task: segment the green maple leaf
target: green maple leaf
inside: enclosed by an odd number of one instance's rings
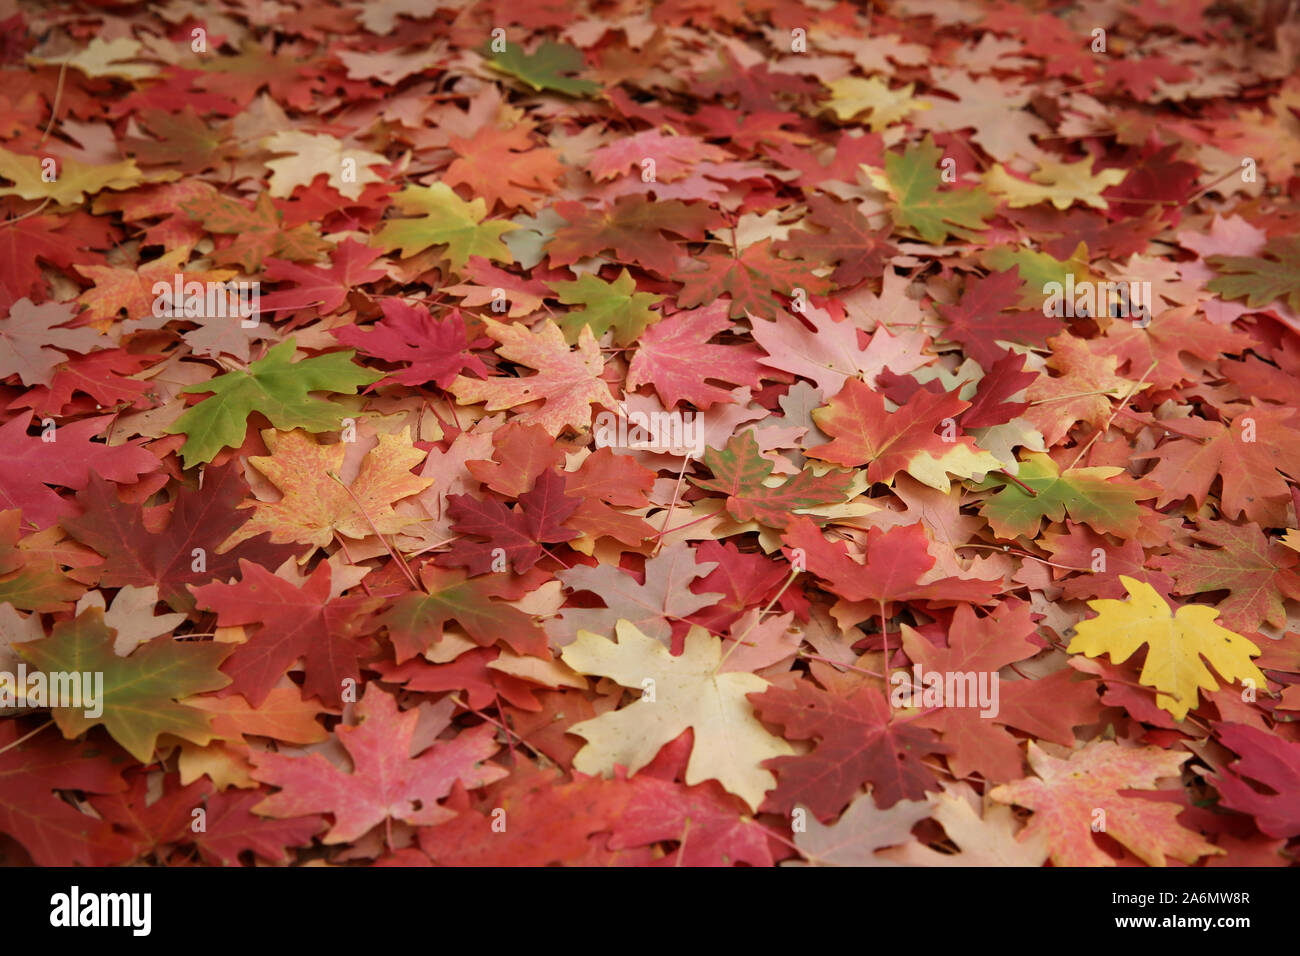
[[[986,251],[980,261],[992,271],[1005,272],[1017,266],[1022,281],[1019,308],[1038,311],[1048,297],[1042,290],[1050,283],[1055,282],[1064,287],[1068,276],[1072,274],[1076,285],[1098,279],[1090,270],[1087,243],[1079,242],[1069,259],[1059,260],[1049,254],[1022,247],[1000,245]]]
[[[574,96],[580,96],[600,92],[600,84],[570,76],[585,69],[586,65],[580,50],[569,45],[547,41],[539,46],[533,54],[526,54],[517,44],[507,43],[504,51],[492,55],[487,61],[490,67],[517,78],[537,91],[554,90]]]
[[[991,216],[996,206],[995,200],[981,188],[940,190],[941,175],[939,166],[942,153],[928,134],[923,142],[901,154],[891,152],[885,156],[885,175],[870,174],[876,185],[890,193],[894,201],[893,218],[898,226],[914,229],[923,240],[930,243],[941,243],[950,235],[965,239],[973,239],[976,232],[985,229],[985,220]]]
[[[352,364],[353,350],[331,353],[291,363],[295,348],[292,337],[269,350],[264,358],[252,363],[246,371],[234,371],[182,390],[183,394],[213,393],[213,397],[199,402],[180,416],[167,432],[188,436],[180,451],[185,467],[210,461],[224,447],[238,447],[245,439],[247,417],[254,411],[262,413],[278,429],[304,428],[315,433],[337,428],[346,413],[341,407],[324,400],[309,397],[309,391],[324,391],[352,394],[360,387],[377,381],[384,375]]]
[[[399,664],[441,641],[445,624],[453,620],[476,643],[486,647],[502,640],[520,654],[538,654],[547,647],[546,637],[532,617],[502,599],[507,590],[490,576],[469,578],[464,571],[438,568],[430,564],[420,570],[424,592],[410,592],[395,599],[377,620],[388,630]]]
[[[1208,283],[1208,288],[1227,299],[1245,298],[1248,308],[1260,308],[1285,298],[1293,311],[1300,311],[1300,235],[1272,238],[1265,246],[1260,257],[1214,255],[1205,259],[1220,275]]]
[[[680,306],[689,308],[713,301],[723,294],[730,296],[730,317],[743,318],[747,312],[773,320],[784,313],[788,304],[777,299],[775,293],[790,297],[797,288],[803,288],[807,293],[824,294],[832,288],[827,279],[814,275],[807,263],[774,257],[770,251],[771,240],[765,239],[746,248],[738,259],[727,256],[710,256],[705,259],[706,267],[702,270],[680,272],[673,277],[684,284],[677,298]]]
[[[445,256],[455,271],[462,271],[471,255],[507,263],[514,262],[510,250],[501,240],[502,235],[520,227],[508,221],[484,221],[487,210],[485,201],[480,197],[466,203],[444,182],[429,187],[409,186],[393,198],[394,205],[405,214],[421,214],[416,218],[389,220],[375,236],[379,248],[389,251],[400,248],[404,259],[434,245],[446,245]]]
[[[1156,491],[1143,483],[1124,478],[1112,480],[1123,474],[1124,469],[1117,467],[1070,468],[1063,473],[1046,453],[1030,453],[1021,464],[1016,476],[1018,484],[1003,476],[990,474],[982,487],[1001,487],[1000,491],[985,502],[980,513],[987,518],[994,533],[1001,538],[1032,537],[1037,534],[1042,518],[1060,522],[1067,514],[1072,521],[1089,525],[1096,531],[1130,537],[1137,533],[1140,511],[1137,500],[1155,497]],[[1020,485],[1033,489],[1034,495],[1027,493]]]
[[[581,329],[586,325],[597,338],[611,329],[615,330],[613,340],[616,345],[623,346],[634,342],[644,329],[660,317],[651,308],[663,300],[664,296],[639,292],[627,268],[610,284],[593,275],[583,275],[573,282],[552,282],[547,284],[558,294],[560,302],[567,305],[583,305],[582,309],[569,312],[556,321],[570,345],[576,344]]]
[[[726,506],[730,514],[739,521],[757,520],[773,528],[785,528],[796,510],[841,503],[847,499],[853,476],[848,472],[831,473],[819,477],[809,470],[803,470],[775,488],[764,483],[772,474],[774,464],[761,456],[752,429],[731,439],[722,451],[710,448],[704,454],[703,461],[713,474],[713,479],[690,479],[699,488],[723,493],[728,496]]]
[[[176,642],[164,637],[145,642],[124,658],[114,654],[116,631],[105,624],[102,609],[90,608],[73,620],[56,623],[49,638],[15,645],[27,662],[47,674],[54,672],[103,674],[100,716],[86,717],[86,707],[51,707],[51,715],[66,738],[72,739],[99,723],[136,759],[146,764],[152,761],[158,735],[168,733],[199,744],[206,744],[213,738],[209,726],[211,714],[180,703],[178,699],[227,686],[231,679],[218,669],[223,659],[231,653],[235,645],[207,642]]]

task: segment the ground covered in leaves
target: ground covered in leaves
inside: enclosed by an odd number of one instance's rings
[[[0,3],[0,852],[8,863],[65,864],[1290,865],[1300,833],[1300,662],[1297,488],[1300,471],[1300,25],[1275,4],[1100,0],[1067,5],[936,0],[863,5],[817,0],[230,2]],[[96,707],[32,682],[72,672],[103,680]]]

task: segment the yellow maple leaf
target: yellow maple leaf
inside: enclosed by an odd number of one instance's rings
[[[1202,659],[1209,661],[1224,681],[1251,680],[1256,688],[1266,688],[1266,678],[1250,659],[1262,653],[1253,642],[1214,623],[1219,611],[1205,605],[1186,605],[1173,612],[1151,585],[1120,574],[1129,595],[1128,600],[1102,599],[1087,602],[1098,616],[1075,625],[1076,635],[1066,649],[1071,653],[1083,652],[1089,659],[1108,652],[1113,663],[1122,663],[1144,644],[1149,648],[1139,681],[1158,690],[1157,704],[1181,720],[1198,702],[1198,690],[1215,691],[1220,687]]]
[[[962,444],[954,444],[951,449],[939,457],[927,452],[919,452],[906,464],[904,470],[919,481],[946,494],[951,486],[949,475],[964,479],[977,478],[992,470],[999,470],[1003,466],[998,458],[987,451]]]
[[[766,690],[768,681],[745,672],[718,672],[722,656],[722,642],[700,627],[692,627],[686,637],[682,655],[674,657],[663,643],[642,633],[632,623],[621,619],[615,624],[617,643],[589,631],[581,631],[562,653],[563,662],[578,673],[608,677],[626,687],[641,689],[642,698],[625,707],[573,725],[568,731],[589,741],[574,757],[573,768],[587,774],[609,774],[618,763],[632,774],[651,762],[662,746],[692,727],[695,738],[684,778],[688,786],[713,778],[756,810],[776,782],[773,774],[760,766],[764,760],[794,752],[786,741],[769,733],[757,719],[746,695]]]
[[[909,84],[902,88],[892,89],[877,76],[866,79],[858,77],[845,77],[826,84],[832,95],[825,107],[834,112],[839,120],[846,121],[865,111],[871,111],[868,120],[871,130],[877,132],[901,120],[909,113],[930,108],[931,103],[911,97],[916,84]]]
[[[1028,183],[1013,177],[998,163],[985,175],[985,187],[991,191],[1005,196],[1009,207],[1022,207],[1050,201],[1057,209],[1064,210],[1077,201],[1094,208],[1107,209],[1107,202],[1100,194],[1107,188],[1123,181],[1127,174],[1123,169],[1105,169],[1094,175],[1091,171],[1093,162],[1090,157],[1074,163],[1040,160]]]
[[[142,53],[142,44],[129,37],[119,37],[109,41],[95,36],[85,49],[64,57],[48,58],[29,56],[28,61],[33,63],[56,64],[64,63],[91,77],[102,77],[106,76],[137,80],[157,75],[160,69],[154,64],[137,62]]]
[[[127,189],[139,183],[144,176],[131,159],[109,165],[91,165],[69,158],[44,157],[19,154],[0,148],[0,178],[13,181],[13,186],[0,186],[0,196],[16,195],[26,200],[49,199],[60,205],[76,205],[82,203],[87,194],[93,194],[105,189]],[[44,174],[48,168],[52,170],[53,177],[49,182]],[[55,161],[52,167],[44,164],[51,159]]]
[[[346,488],[333,478],[340,473],[347,445],[341,442],[324,446],[304,430],[281,432],[269,428],[261,433],[271,455],[250,457],[249,461],[284,493],[278,502],[253,502],[254,516],[223,543],[218,552],[225,552],[241,541],[268,531],[274,543],[328,544],[335,533],[358,540],[372,534],[396,534],[413,521],[411,517],[397,514],[392,505],[399,500],[422,492],[434,479],[412,475],[409,470],[423,461],[427,454],[413,447],[408,427],[399,434],[379,435],[379,444],[366,455],[355,480]]]

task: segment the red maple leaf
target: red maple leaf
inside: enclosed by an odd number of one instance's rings
[[[771,687],[766,692],[747,695],[764,722],[782,727],[783,736],[792,739],[817,741],[812,750],[804,755],[771,758],[763,763],[778,774],[778,787],[769,793],[762,809],[789,815],[798,804],[806,807],[823,822],[842,811],[865,784],[870,783],[876,804],[884,810],[903,799],[923,799],[927,790],[938,790],[938,781],[922,759],[923,755],[944,753],[947,749],[933,732],[893,718],[888,701],[878,690],[864,686],[845,696],[826,691],[804,680],[793,690]]]
[[[271,545],[267,535],[259,535],[220,555],[216,550],[247,518],[237,507],[249,491],[236,465],[217,468],[206,468],[201,490],[181,487],[165,526],[159,519],[159,512],[122,504],[111,481],[94,480],[76,497],[83,515],[64,519],[62,526],[76,539],[105,557],[99,581],[105,587],[158,585],[161,598],[174,608],[188,610],[195,605],[187,586],[235,576],[238,561],[244,558],[273,568],[295,553],[293,545]]]
[[[520,496],[514,511],[495,499],[479,500],[467,495],[450,495],[448,511],[454,522],[452,530],[459,534],[480,537],[486,540],[457,542],[449,552],[438,557],[437,562],[443,566],[467,568],[471,575],[506,569],[519,573],[529,570],[542,556],[546,544],[560,543],[577,537],[577,532],[562,526],[580,504],[580,500],[564,494],[564,480],[554,471],[546,471],[538,477],[532,490]]]
[[[493,343],[488,337],[479,337],[470,342],[465,321],[460,312],[454,309],[441,320],[434,320],[423,306],[412,306],[397,299],[388,299],[380,303],[384,318],[366,331],[355,325],[332,329],[334,336],[343,344],[355,347],[365,354],[390,362],[410,363],[408,367],[389,374],[383,381],[417,387],[431,381],[445,390],[464,369],[486,378],[489,370],[470,350],[483,348]]]
[[[20,414],[0,427],[0,452],[6,464],[0,471],[0,509],[20,508],[26,522],[41,529],[77,512],[75,506],[46,486],[85,489],[95,476],[122,483],[133,483],[142,475],[159,470],[161,461],[138,440],[114,446],[90,440],[103,433],[112,419],[107,417],[87,419],[51,429],[43,429],[40,436],[27,435],[27,430],[33,416]]]
[[[708,342],[715,335],[731,328],[725,304],[716,303],[699,309],[680,312],[655,324],[644,332],[628,372],[626,388],[631,391],[644,384],[651,384],[666,407],[672,408],[683,399],[700,409],[708,409],[713,403],[735,401],[730,392],[707,382],[711,380],[754,388],[768,371],[758,362],[766,354],[752,345],[713,345]]]
[[[300,658],[304,661],[304,693],[332,706],[341,706],[345,679],[359,682],[358,661],[361,649],[350,633],[350,624],[367,602],[365,598],[330,598],[330,564],[322,562],[300,586],[246,560],[239,561],[240,581],[237,585],[215,582],[191,590],[199,607],[217,611],[219,626],[261,625],[224,663],[222,668],[234,681],[223,692],[241,694],[256,708],[293,664]]]
[[[493,738],[495,729],[487,723],[463,732],[453,739],[438,741],[411,754],[419,715],[415,710],[399,711],[394,698],[371,683],[356,708],[357,725],[337,727],[335,733],[352,761],[352,772],[343,771],[317,753],[302,758],[262,752],[251,756],[254,779],[282,789],[252,808],[257,813],[282,819],[322,813],[333,814],[334,824],[322,839],[325,844],[350,843],[386,820],[397,819],[415,826],[432,826],[455,815],[438,803],[457,783],[475,789],[506,776],[506,770],[488,761],[499,749]]]

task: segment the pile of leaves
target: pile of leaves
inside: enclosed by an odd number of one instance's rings
[[[1300,24],[1275,3],[677,0],[75,3],[1,2],[0,13],[0,636],[0,855],[42,865],[1290,865],[1300,834],[1300,531]],[[16,674],[101,674],[99,708],[40,699]],[[1072,293],[1109,284],[1148,290],[1136,313]],[[260,295],[256,312],[232,311],[237,287]]]

